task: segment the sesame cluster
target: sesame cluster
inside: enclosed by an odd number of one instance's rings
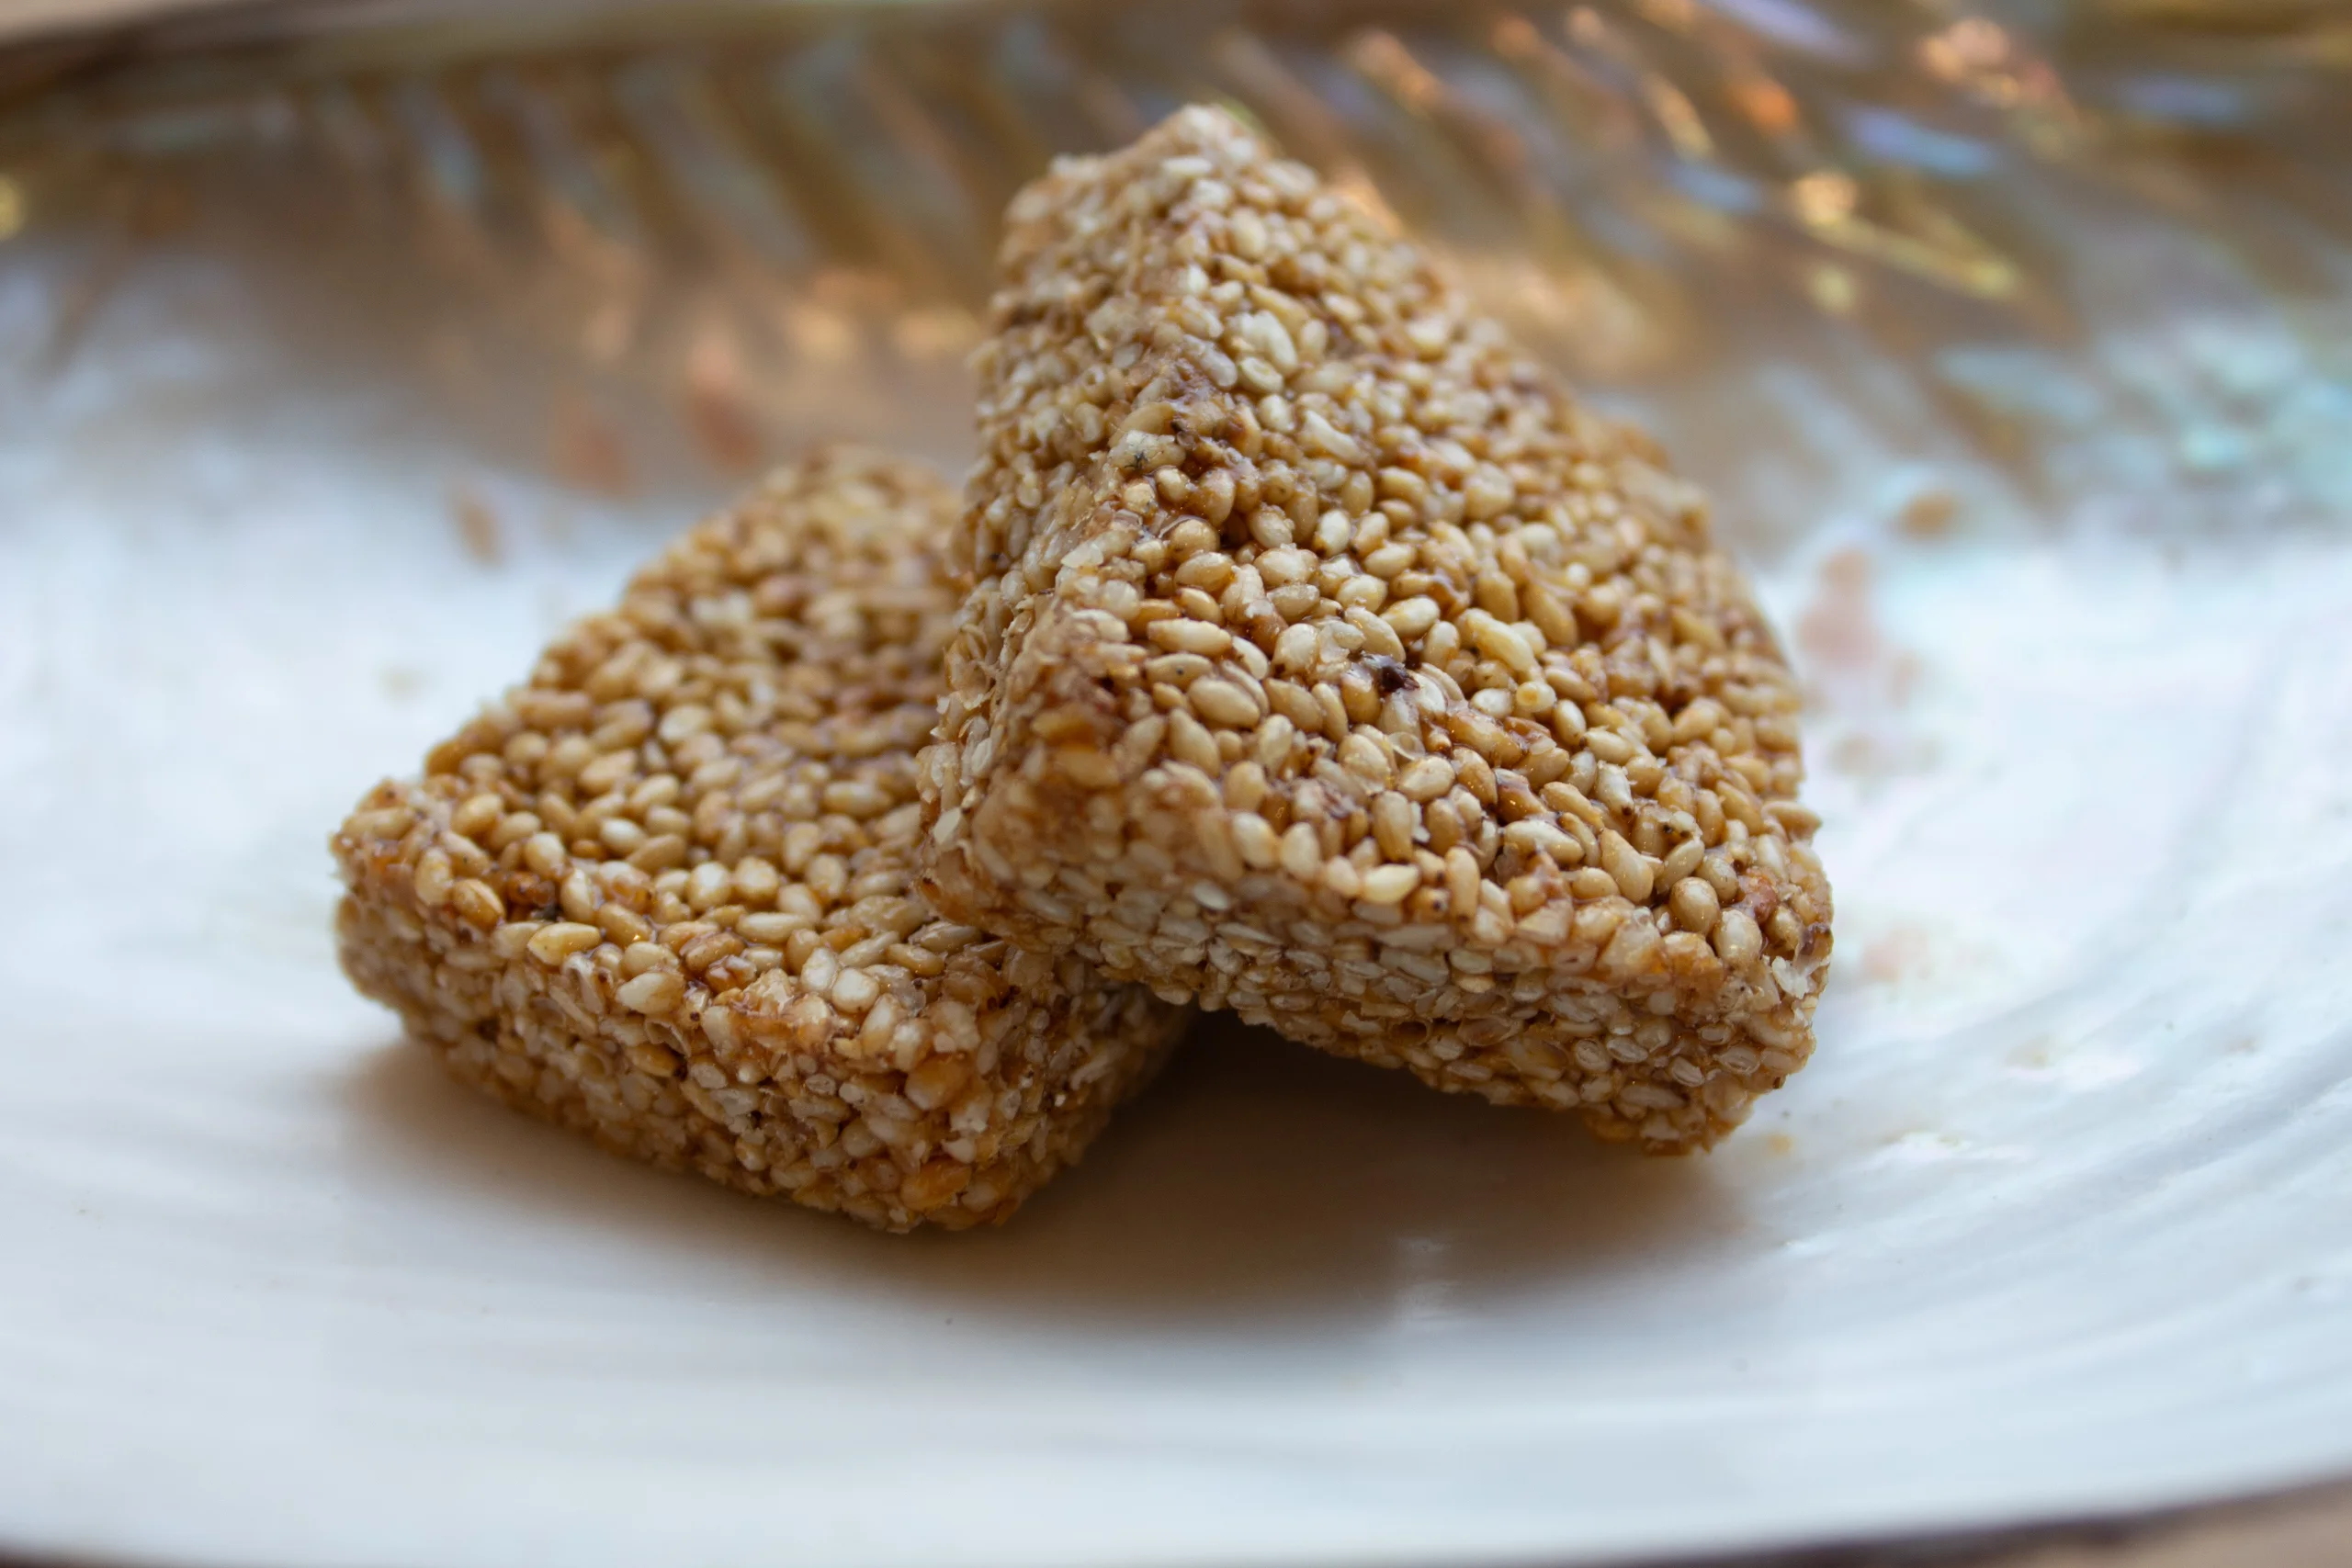
[[[953,493],[921,468],[844,449],[779,472],[733,509],[692,530],[633,580],[616,610],[584,620],[548,649],[529,680],[430,753],[421,780],[379,784],[332,840],[348,890],[337,919],[343,964],[363,992],[393,1007],[457,1075],[523,1111],[584,1131],[619,1152],[899,1231],[922,1222],[956,1228],[1001,1219],[1091,1139],[1114,1103],[1146,1078],[1180,1032],[1184,1013],[1072,956],[1027,952],[937,913],[913,884],[920,829],[915,752],[932,733],[957,599],[935,551],[956,511]]]
[[[1080,953],[1114,976],[1491,1100],[1579,1110],[1600,1134],[1668,1150],[1706,1145],[1805,1060],[1830,945],[1831,900],[1801,804],[1795,685],[1736,567],[1713,545],[1704,501],[1642,436],[1583,410],[1376,217],[1297,164],[1273,159],[1228,115],[1193,108],[1113,156],[1062,162],[1012,206],[989,341],[979,354],[981,446],[951,560],[968,590],[947,660],[938,743],[922,759],[926,889],[938,908],[1032,952]]]

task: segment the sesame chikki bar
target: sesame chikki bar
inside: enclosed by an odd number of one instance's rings
[[[1040,956],[937,916],[910,884],[919,825],[914,753],[933,727],[956,600],[934,553],[956,502],[924,469],[868,454],[839,450],[773,475],[746,499],[683,536],[634,579],[617,608],[582,622],[548,649],[529,680],[429,754],[421,780],[379,784],[332,841],[348,890],[337,919],[343,965],[362,992],[392,1007],[458,1077],[532,1114],[583,1131],[615,1151],[899,1231],[922,1222],[957,1228],[1002,1219],[1093,1137],[1114,1103],[1149,1075],[1183,1017],[1137,987],[1110,983],[1076,955]]]
[[[989,341],[979,354],[981,446],[954,557],[971,586],[949,657],[940,744],[924,757],[928,887],[940,908],[1035,951],[1082,953],[1112,973],[1493,1101],[1579,1109],[1598,1133],[1665,1151],[1708,1145],[1805,1060],[1830,943],[1831,901],[1798,791],[1797,690],[1738,570],[1713,544],[1703,500],[1642,436],[1585,411],[1368,209],[1268,152],[1230,116],[1188,108],[1116,155],[1062,162],[1012,206]]]

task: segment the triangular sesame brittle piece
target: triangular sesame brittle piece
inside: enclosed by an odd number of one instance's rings
[[[981,447],[953,556],[970,586],[948,662],[941,741],[924,759],[929,887],[940,908],[1033,950],[1080,952],[1113,974],[1491,1100],[1578,1110],[1601,1134],[1669,1150],[1708,1145],[1806,1059],[1830,942],[1831,900],[1801,804],[1795,684],[1735,564],[1713,544],[1703,501],[1641,436],[1585,411],[1381,220],[1216,110],[1192,108],[1114,156],[1063,162],[1012,203],[990,338],[979,355]]]

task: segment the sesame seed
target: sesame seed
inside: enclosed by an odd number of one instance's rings
[[[1624,837],[1612,829],[1600,835],[1600,863],[1615,882],[1620,892],[1629,902],[1640,904],[1647,903],[1654,885],[1655,870],[1653,863],[1632,846]]]
[[[1669,908],[1676,922],[1682,930],[1704,937],[1713,931],[1720,911],[1717,895],[1704,880],[1695,877],[1686,877],[1674,885],[1669,899]]]
[[[1453,767],[1442,757],[1422,757],[1408,768],[1398,781],[1397,788],[1408,799],[1417,804],[1425,805],[1442,796],[1453,787],[1456,776]]]
[[[469,926],[485,931],[494,927],[505,913],[504,901],[488,883],[478,879],[469,879],[456,885],[450,891],[449,904],[454,912]]]
[[[549,966],[559,965],[571,956],[595,947],[603,941],[601,930],[594,925],[572,921],[559,921],[545,926],[529,939],[526,949],[532,957]]]
[[[1536,668],[1533,651],[1519,630],[1483,610],[1475,609],[1465,613],[1464,623],[1474,647],[1499,661],[1515,675],[1527,675]]]
[[[453,872],[450,857],[442,850],[435,848],[425,852],[419,860],[413,877],[413,883],[417,901],[428,908],[436,908],[448,902],[454,887]]]
[[[533,834],[523,845],[523,862],[528,868],[543,876],[552,877],[560,874],[568,866],[568,857],[561,840],[556,833],[543,830]]]
[[[666,970],[650,970],[624,983],[617,990],[616,998],[624,1007],[642,1014],[668,1012],[677,1007],[684,998],[684,987],[682,977]]]
[[[1188,703],[1202,719],[1214,726],[1227,728],[1253,728],[1260,716],[1260,705],[1238,686],[1226,680],[1211,678],[1196,682],[1186,694]]]
[[[1310,410],[1304,422],[1301,434],[1304,445],[1309,449],[1349,465],[1360,464],[1363,459],[1363,448],[1355,439],[1335,428],[1322,412]],[[1344,525],[1345,513],[1335,513]]]
[[[1762,935],[1754,916],[1743,908],[1729,908],[1722,912],[1713,933],[1713,948],[1725,964],[1736,966],[1753,963],[1762,952]]]
[[[1213,658],[1223,654],[1231,647],[1232,637],[1222,628],[1192,619],[1179,618],[1155,622],[1148,629],[1148,639],[1158,646],[1177,651]]]

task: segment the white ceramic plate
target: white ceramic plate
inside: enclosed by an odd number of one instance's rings
[[[580,414],[501,355],[544,278],[441,298],[398,244],[288,245],[248,208],[117,257],[97,309],[78,305],[107,247],[71,225],[26,231],[0,272],[0,861],[12,894],[0,964],[0,1540],[14,1547],[190,1565],[729,1563],[1003,1565],[1569,1562],[1970,1527],[2178,1503],[2352,1468],[2352,541],[2299,522],[2347,500],[2343,385],[2242,291],[2194,286],[2093,322],[2097,355],[2225,411],[2215,489],[2184,491],[2095,406],[2077,413],[2067,483],[2040,499],[1975,480],[1968,446],[1899,380],[1773,355],[1645,410],[1713,479],[1817,692],[1808,736],[1838,905],[1838,955],[1816,1062],[1713,1158],[1654,1164],[1590,1146],[1571,1126],[1454,1100],[1243,1031],[1212,1029],[1078,1168],[997,1234],[890,1239],[616,1162],[449,1086],[334,970],[325,832],[368,784],[417,754],[723,486],[657,411]],[[896,372],[828,378],[823,320],[761,416],[780,429],[888,434],[952,460],[960,446],[954,315],[899,335]],[[538,478],[546,408],[577,479],[616,428],[638,454],[625,500]],[[2030,401],[2076,395],[2033,360],[1971,371]]]

